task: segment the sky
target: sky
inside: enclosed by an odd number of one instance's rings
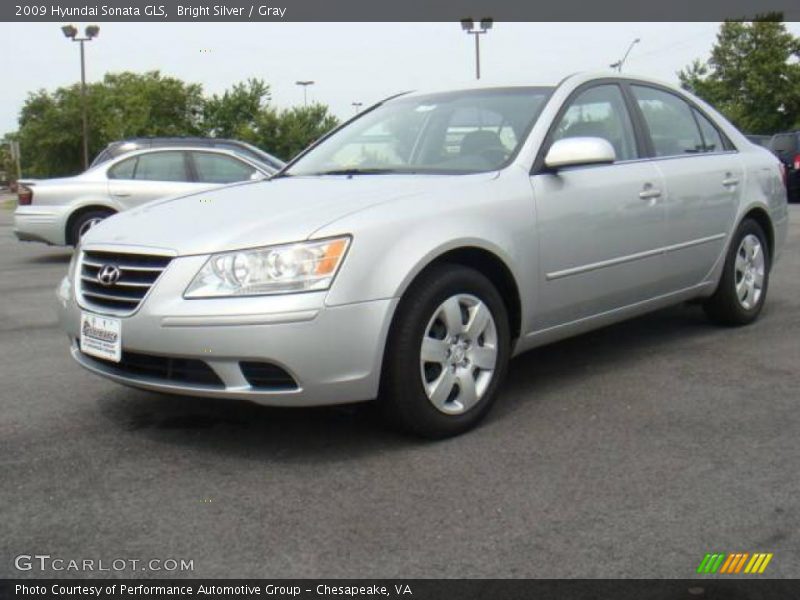
[[[308,90],[309,101],[325,102],[340,119],[353,115],[355,101],[368,105],[399,91],[471,86],[475,83],[474,40],[453,23],[100,23],[100,36],[87,45],[87,80],[100,80],[106,72],[155,70],[188,81],[202,84],[206,93],[220,93],[233,84],[251,77],[263,78],[271,87],[273,103],[282,108],[303,103],[303,90],[294,83],[298,80],[316,81]],[[609,64],[620,59],[633,39],[641,40],[630,53],[623,71],[677,82],[677,72],[696,58],[706,59],[715,40],[718,23],[499,23],[481,39],[481,84],[549,84],[575,72],[607,69]],[[1,23],[0,28],[0,54],[3,58],[4,83],[0,88],[0,134],[16,129],[17,117],[28,92],[43,88],[51,90],[80,80],[79,47],[63,37],[59,23]],[[800,36],[800,23],[788,23],[789,30]],[[89,23],[75,23],[81,30]]]

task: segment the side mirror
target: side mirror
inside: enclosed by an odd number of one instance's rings
[[[610,164],[614,162],[616,157],[614,148],[606,139],[594,137],[573,137],[559,140],[552,144],[545,157],[545,164],[548,168],[555,169],[568,166],[599,164]]]

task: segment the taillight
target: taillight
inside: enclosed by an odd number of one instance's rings
[[[33,190],[27,187],[22,185],[18,185],[18,205],[31,205],[33,197]]]
[[[800,154],[796,154],[793,160],[793,168],[796,170],[800,170]]]

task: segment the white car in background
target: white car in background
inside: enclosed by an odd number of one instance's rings
[[[19,240],[43,242],[52,245],[75,245],[86,232],[102,220],[114,214],[156,199],[202,191],[236,182],[265,179],[272,174],[266,167],[231,151],[209,148],[171,147],[150,149],[129,153],[91,168],[75,177],[40,180],[21,180],[18,191],[18,206],[14,215],[14,233]]]

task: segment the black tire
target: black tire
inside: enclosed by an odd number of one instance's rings
[[[85,227],[93,221],[102,220],[114,214],[114,211],[106,209],[93,209],[80,214],[71,220],[68,230],[68,243],[73,246],[76,246],[80,240],[81,234]]]
[[[761,226],[755,220],[747,218],[741,223],[734,236],[730,245],[719,284],[714,294],[704,302],[703,307],[708,317],[713,321],[723,325],[736,326],[745,325],[751,323],[759,316],[767,296],[771,263],[769,248],[766,236]],[[736,260],[743,240],[750,235],[755,236],[759,240],[764,259],[764,267],[763,282],[759,299],[750,307],[745,307],[740,300],[737,291],[737,279],[742,279],[737,275]]]
[[[391,327],[386,347],[379,399],[380,408],[391,424],[409,433],[432,439],[445,438],[463,433],[477,425],[485,416],[496,399],[499,388],[506,374],[511,345],[508,313],[502,298],[490,280],[478,271],[460,265],[443,263],[428,269],[413,283],[400,302]],[[427,374],[428,365],[421,365],[421,346],[429,323],[445,301],[459,294],[475,298],[488,308],[495,325],[491,330],[495,337],[496,361],[491,376],[475,404],[458,414],[447,414],[435,406],[426,393],[423,381],[423,370]],[[470,372],[474,369],[473,381],[478,381],[480,369],[465,360],[466,370]],[[482,334],[475,342],[479,347],[487,344]],[[470,312],[463,313],[465,323],[470,317]],[[454,391],[460,397],[458,386]]]

